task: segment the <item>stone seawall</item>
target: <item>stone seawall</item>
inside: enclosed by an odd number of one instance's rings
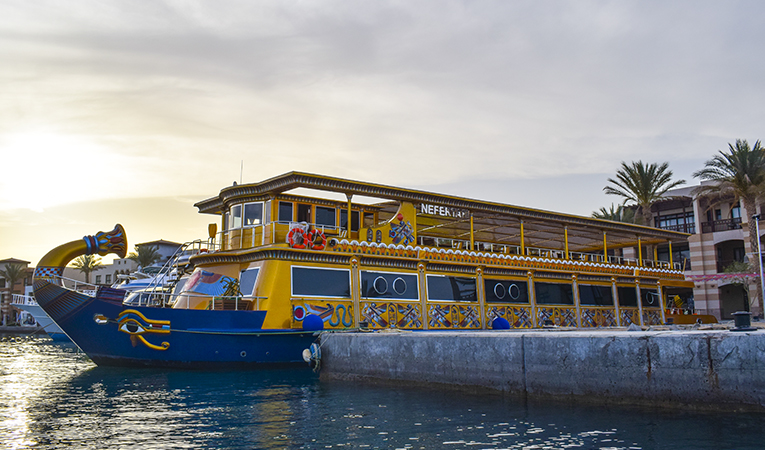
[[[421,384],[439,383],[464,387],[480,387],[527,395],[552,396],[570,396],[614,402],[665,405],[693,405],[704,408],[743,409],[765,409],[765,331],[747,332],[712,331],[546,331],[513,331],[453,332],[380,332],[326,333],[321,336],[322,362],[321,376],[326,379],[362,379],[399,381]]]

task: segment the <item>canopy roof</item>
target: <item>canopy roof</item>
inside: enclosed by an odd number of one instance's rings
[[[385,199],[396,203],[385,202],[378,205],[383,211],[394,212],[399,202],[410,202],[416,205],[425,204],[447,207],[469,212],[465,217],[450,217],[419,214],[417,222],[417,234],[437,237],[470,239],[470,215],[473,219],[474,237],[476,241],[495,242],[511,245],[520,245],[522,221],[525,246],[564,250],[567,233],[569,251],[589,252],[603,249],[605,235],[607,248],[636,246],[639,238],[642,244],[654,244],[670,242],[687,242],[688,234],[655,228],[492,202],[320,175],[298,172],[290,172],[256,183],[236,185],[222,189],[219,195],[195,204],[201,213],[219,214],[235,203],[273,198],[287,191],[299,188],[305,188]]]

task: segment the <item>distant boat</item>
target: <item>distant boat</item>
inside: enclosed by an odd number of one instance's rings
[[[12,299],[12,306],[25,311],[32,315],[32,316],[40,327],[55,341],[68,341],[69,339],[63,331],[37,303],[33,296],[22,295],[18,294],[13,294]]]

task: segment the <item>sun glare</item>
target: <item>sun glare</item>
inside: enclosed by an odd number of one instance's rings
[[[122,157],[111,152],[106,148],[80,137],[43,132],[44,133],[17,133],[0,138],[0,155],[2,155],[5,170],[0,180],[0,209],[12,209],[21,208],[40,211],[44,208],[62,204],[103,198],[114,192],[114,187],[93,181],[108,175],[108,168],[115,166]]]

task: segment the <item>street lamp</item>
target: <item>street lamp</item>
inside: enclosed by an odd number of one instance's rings
[[[758,251],[758,264],[760,273],[760,277],[763,300],[765,303],[765,278],[763,278],[762,252],[760,237],[759,222],[760,218],[760,214],[752,215],[752,220],[755,220]],[[763,316],[765,319],[765,311],[762,311]]]

